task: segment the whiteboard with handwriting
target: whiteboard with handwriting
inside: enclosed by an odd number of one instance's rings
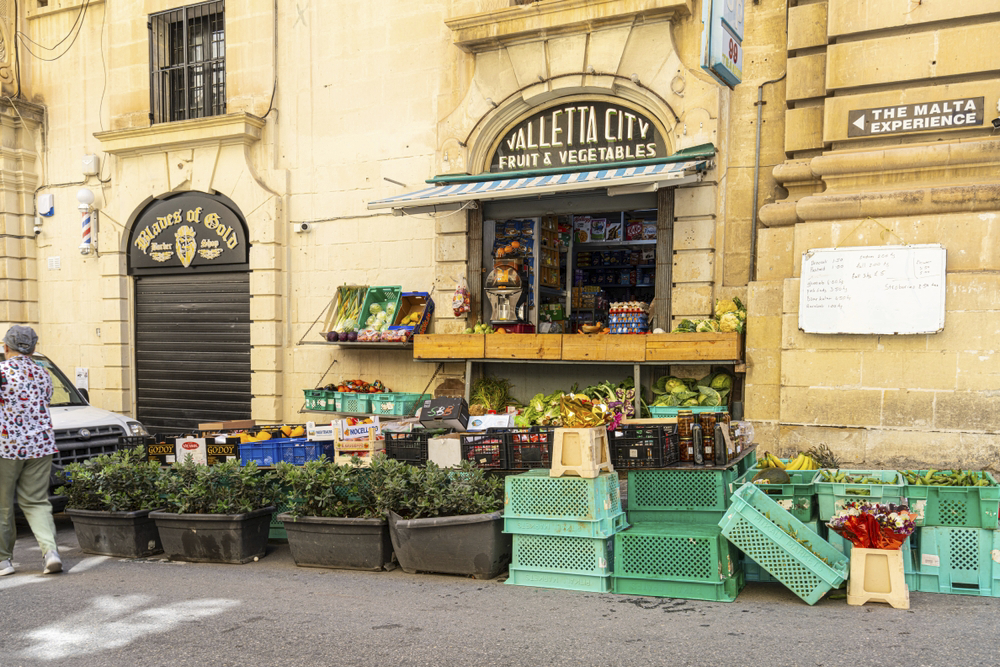
[[[929,334],[943,330],[945,313],[946,250],[939,244],[918,245],[854,247],[814,249],[803,254],[801,272],[799,308],[799,328],[807,333],[830,334]]]

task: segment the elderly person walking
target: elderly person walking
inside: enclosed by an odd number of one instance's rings
[[[33,328],[14,324],[3,338],[5,361],[0,362],[0,576],[13,574],[15,570],[11,561],[16,534],[14,511],[15,496],[42,551],[45,563],[43,574],[62,572],[62,564],[55,541],[56,531],[48,495],[53,454],[57,451],[49,408],[53,387],[49,373],[31,358],[38,339]]]

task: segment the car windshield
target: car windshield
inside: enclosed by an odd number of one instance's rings
[[[43,356],[38,354],[31,356],[34,360],[47,370],[51,378],[53,386],[53,395],[50,403],[50,407],[61,407],[87,404],[75,387],[62,372],[59,368],[54,365],[50,360]]]

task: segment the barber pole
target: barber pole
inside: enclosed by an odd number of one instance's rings
[[[82,254],[89,254],[92,247],[92,212],[88,206],[88,210],[81,211],[82,237],[82,241],[80,248]]]

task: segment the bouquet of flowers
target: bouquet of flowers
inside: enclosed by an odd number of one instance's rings
[[[898,550],[904,541],[915,529],[916,514],[910,512],[908,506],[893,504],[879,504],[858,501],[847,503],[827,524],[829,528],[851,542],[855,547],[874,549]]]

